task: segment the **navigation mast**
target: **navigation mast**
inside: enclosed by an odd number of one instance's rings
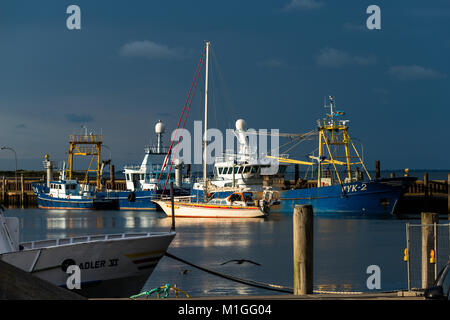
[[[208,77],[209,55],[209,51],[210,43],[208,40],[206,43],[206,51],[205,74],[205,112],[204,127],[203,150],[203,174],[204,188],[203,192],[205,202],[207,199],[207,125],[208,115],[207,110],[208,112],[207,106],[208,98],[207,93],[208,95]]]

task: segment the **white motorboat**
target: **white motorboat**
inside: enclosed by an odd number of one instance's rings
[[[192,197],[178,197],[174,198],[173,205],[171,199],[163,199],[155,201],[163,210],[168,216],[172,216],[172,210],[175,217],[208,218],[253,218],[264,217],[268,215],[270,211],[271,199],[267,197],[264,199],[258,200],[254,200],[251,192],[233,192],[232,194],[224,198],[213,198],[206,202],[196,202],[192,201]]]
[[[67,273],[68,266],[77,265],[80,271],[80,289],[73,289],[74,292],[87,297],[128,297],[140,291],[175,236],[175,232],[110,234],[53,239],[19,243],[19,219],[15,217],[5,217],[0,212],[0,260],[1,260],[30,273],[59,287],[67,288],[67,280],[71,274]]]

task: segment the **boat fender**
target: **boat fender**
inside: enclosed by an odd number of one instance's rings
[[[53,195],[51,194],[48,195],[51,197],[53,197]]]
[[[134,192],[130,192],[128,195],[128,201],[131,202],[135,202],[136,198],[135,194]]]
[[[70,199],[70,195],[69,196],[68,194],[67,199]]]
[[[72,259],[68,258],[70,259],[65,259],[61,264],[61,268],[63,272],[66,272],[69,266],[74,265],[76,265],[76,262]]]

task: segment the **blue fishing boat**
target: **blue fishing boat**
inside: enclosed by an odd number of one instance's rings
[[[40,183],[34,183],[33,188],[36,198],[38,207],[42,209],[76,209],[80,210],[85,209],[91,210],[96,209],[114,209],[115,205],[112,201],[96,194],[94,190],[89,190],[88,186],[80,185],[76,180],[61,180],[59,181],[50,181],[49,187],[48,185]]]
[[[346,113],[335,110],[335,101],[331,95],[327,107],[331,110],[326,119],[318,120],[318,127],[317,134],[319,142],[318,155],[308,155],[313,162],[295,160],[281,157],[276,157],[279,162],[317,167],[316,187],[309,187],[305,184],[279,191],[279,199],[281,203],[279,211],[284,212],[292,212],[295,204],[312,204],[315,214],[339,216],[361,216],[370,217],[389,216],[393,214],[398,200],[405,191],[417,178],[411,177],[385,178],[372,179],[363,161],[348,132],[348,120],[342,120],[338,118]]]
[[[114,209],[114,203],[103,196],[97,194],[94,186],[87,184],[79,183],[75,180],[69,179],[66,178],[65,166],[64,164],[61,170],[59,180],[56,181],[52,180],[54,163],[49,160],[49,156],[45,155],[44,166],[47,172],[47,181],[44,183],[33,183],[32,186],[34,194],[35,194],[38,207],[42,209],[76,209],[80,210],[85,209],[91,210],[96,209]]]

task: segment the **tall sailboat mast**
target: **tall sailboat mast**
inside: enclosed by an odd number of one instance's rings
[[[205,111],[204,128],[203,151],[203,171],[204,191],[203,189],[204,195],[204,199],[206,202],[207,196],[207,130],[208,110],[207,106],[208,100],[208,76],[209,56],[209,52],[210,42],[206,42],[206,51],[205,74]]]

